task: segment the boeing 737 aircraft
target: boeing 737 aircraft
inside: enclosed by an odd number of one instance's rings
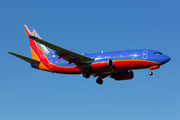
[[[131,50],[111,52],[106,52],[91,54],[79,54],[63,48],[52,44],[45,41],[41,39],[41,38],[35,30],[36,29],[30,29],[25,25],[24,24],[25,31],[29,39],[31,52],[32,56],[32,59],[11,52],[7,52],[31,64],[31,67],[42,70],[54,73],[69,74],[82,74],[85,78],[89,78],[91,76],[97,77],[96,83],[97,81],[98,85],[103,83],[103,79],[109,76],[110,77],[118,81],[121,80],[125,80],[132,79],[134,75],[132,70],[149,68],[150,69],[149,74],[150,75],[154,74],[150,71],[158,68],[162,65],[170,61],[170,57],[167,56],[162,54],[161,52],[154,50],[143,49],[139,50]],[[50,49],[54,50],[56,52],[52,52]]]

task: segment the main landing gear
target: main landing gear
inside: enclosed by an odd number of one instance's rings
[[[90,77],[90,74],[88,72],[84,72],[83,75],[83,77],[88,78]]]
[[[96,81],[97,83],[101,85],[102,83],[103,85],[103,79],[102,81],[101,77],[98,77]]]
[[[96,81],[97,83],[101,85],[102,83],[103,85],[103,79],[102,81],[103,78],[99,76]],[[89,72],[84,72],[83,75],[83,77],[87,78],[91,77],[90,76]]]

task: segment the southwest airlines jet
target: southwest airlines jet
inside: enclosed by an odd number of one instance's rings
[[[97,77],[96,83],[97,81],[98,85],[103,83],[103,79],[107,77],[110,77],[118,81],[121,80],[125,80],[132,79],[134,75],[132,70],[149,68],[150,69],[149,74],[150,75],[154,74],[150,71],[158,68],[162,65],[170,61],[170,57],[167,56],[162,54],[161,52],[154,50],[143,49],[139,50],[131,50],[111,52],[104,52],[92,54],[79,54],[63,48],[52,44],[41,39],[41,38],[35,30],[36,29],[30,29],[25,25],[24,24],[25,31],[29,39],[31,52],[32,56],[32,59],[11,52],[7,52],[31,64],[31,67],[42,70],[54,73],[69,74],[82,74],[84,78],[88,78],[91,76]],[[54,50],[56,52],[52,52],[50,49]]]

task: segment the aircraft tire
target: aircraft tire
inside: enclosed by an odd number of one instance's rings
[[[97,78],[96,82],[101,85],[102,83],[103,85],[103,80],[101,78]]]
[[[149,74],[151,77],[153,74],[153,72],[150,71]]]
[[[83,75],[83,77],[88,78],[90,77],[90,74],[88,72],[84,72]]]

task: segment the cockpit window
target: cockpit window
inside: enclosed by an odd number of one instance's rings
[[[163,54],[160,52],[155,52],[152,54]]]

